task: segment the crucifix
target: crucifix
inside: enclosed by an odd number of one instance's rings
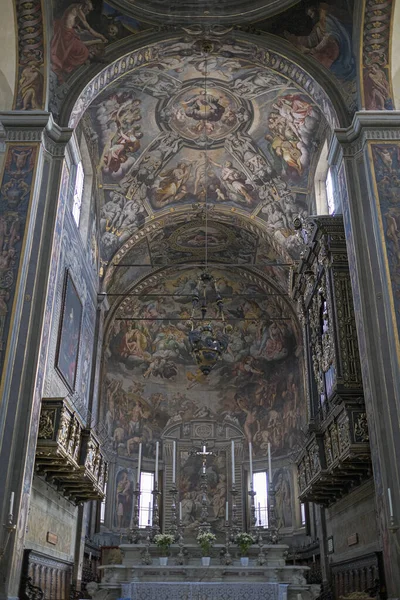
[[[207,456],[212,455],[213,455],[213,451],[207,451],[205,442],[203,442],[202,447],[202,451],[196,451],[195,454],[202,457],[202,474],[206,474],[206,466]]]
[[[215,454],[211,451],[207,451],[206,442],[202,441],[202,451],[195,451],[194,454],[202,458],[201,486],[202,494],[202,505],[200,522],[199,529],[205,532],[210,530],[210,525],[208,519],[208,503],[207,491],[208,485],[206,467],[207,457]]]

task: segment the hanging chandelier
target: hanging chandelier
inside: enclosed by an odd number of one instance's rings
[[[216,282],[213,276],[206,270],[198,277],[197,288],[193,291],[192,302],[192,311],[191,320],[187,322],[190,328],[189,337],[189,341],[193,355],[201,372],[206,376],[210,373],[228,347],[229,339],[228,334],[232,329],[231,325],[226,324],[224,315],[222,298],[218,290]],[[215,329],[210,321],[206,321],[207,309],[207,297],[209,293],[215,295],[215,303],[217,311],[217,318],[222,324],[222,328]],[[195,318],[200,322],[199,326],[195,327]],[[202,299],[200,304],[200,295]],[[198,318],[196,315],[202,315]]]
[[[225,322],[222,298],[213,275],[208,270],[208,157],[207,100],[208,96],[207,83],[207,60],[211,45],[205,40],[203,44],[203,50],[205,54],[204,86],[205,136],[205,162],[204,166],[205,202],[204,218],[205,222],[205,268],[198,278],[197,285],[192,296],[192,309],[191,320],[187,322],[190,329],[189,336],[189,341],[192,353],[200,370],[204,376],[208,375],[227,350],[229,341],[228,334],[233,328]],[[216,307],[216,317],[212,320],[221,322],[222,326],[215,329],[211,321],[205,321],[208,309],[207,302],[211,295]],[[195,321],[201,323],[196,328]]]

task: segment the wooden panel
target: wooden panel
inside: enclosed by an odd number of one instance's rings
[[[372,597],[377,597],[378,592],[384,593],[385,586],[384,583],[384,574],[382,566],[381,553],[374,553],[366,556],[331,565],[332,581],[335,600],[340,600],[347,597],[356,592],[364,592],[368,591]]]
[[[28,577],[31,578],[31,583],[35,586],[41,589],[44,593],[44,600],[69,600],[73,563],[62,561],[27,548],[24,553],[24,562],[21,577],[20,599],[24,600],[28,598],[26,591],[26,581]]]

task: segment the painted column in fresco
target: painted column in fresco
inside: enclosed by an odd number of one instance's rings
[[[392,113],[370,112],[356,114],[352,127],[346,130],[339,130],[331,150],[331,163],[338,165],[338,180],[341,191],[358,335],[366,409],[367,410],[375,487],[379,530],[389,597],[397,597],[400,586],[400,530],[391,530],[391,520],[388,488],[390,488],[393,504],[393,521],[400,526],[400,403],[399,375],[400,371],[400,247],[400,118]]]
[[[6,522],[12,491],[15,495],[13,513],[17,528],[10,538],[6,556],[0,567],[0,597],[17,598],[28,515],[31,484],[33,473],[38,422],[47,354],[48,330],[50,324],[57,262],[53,257],[58,255],[63,213],[57,200],[65,147],[71,135],[71,130],[59,128],[48,113],[29,114],[1,113],[0,118],[6,134],[6,152],[0,186],[0,368],[1,381],[0,402],[0,464],[8,466],[0,471],[0,523]],[[5,542],[2,537],[0,546]]]

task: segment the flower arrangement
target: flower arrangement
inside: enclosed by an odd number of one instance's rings
[[[171,545],[174,541],[174,536],[170,534],[158,534],[154,536],[154,542],[161,550],[162,556],[168,556],[169,549]]]
[[[240,550],[242,556],[247,556],[248,551],[251,545],[253,545],[256,541],[253,536],[245,532],[244,532],[237,534],[237,535],[235,540],[237,545],[239,546]]]
[[[208,532],[200,532],[197,537],[197,542],[200,546],[202,551],[202,555],[206,557],[210,555],[210,551],[212,547],[216,540],[216,536],[212,533]]]

